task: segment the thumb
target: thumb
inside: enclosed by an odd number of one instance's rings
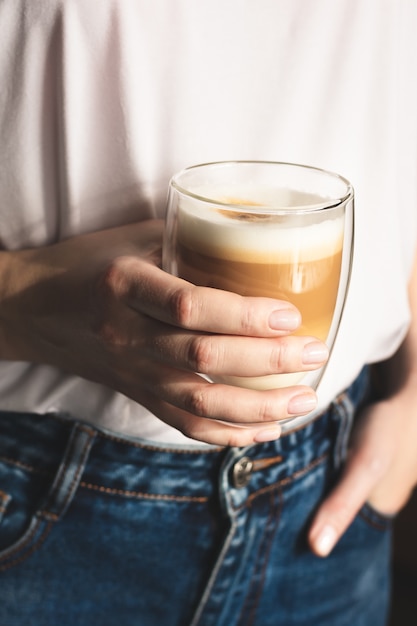
[[[313,552],[319,556],[325,557],[329,554],[347,529],[360,509],[367,500],[373,489],[386,471],[386,463],[382,461],[379,455],[373,453],[371,446],[364,446],[353,450],[339,483],[321,505],[315,516],[308,535],[308,540]]]

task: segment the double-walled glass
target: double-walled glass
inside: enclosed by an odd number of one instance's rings
[[[301,311],[302,324],[297,333],[317,337],[325,342],[332,349],[340,322],[348,287],[353,249],[354,215],[353,189],[348,181],[337,174],[309,166],[276,162],[235,161],[204,164],[188,168],[175,175],[170,182],[163,252],[163,269],[195,284],[236,292],[245,296],[264,296],[289,301]],[[213,380],[238,386],[259,389],[271,389],[300,383],[309,385],[316,389],[324,369],[311,372],[298,372],[255,377],[220,376]]]

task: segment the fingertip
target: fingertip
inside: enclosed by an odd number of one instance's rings
[[[290,331],[294,331],[300,326],[301,322],[301,316],[298,310],[294,308],[284,308],[272,312],[269,317],[269,327],[273,330]]]
[[[254,437],[254,442],[259,443],[263,443],[276,440],[280,437],[281,433],[281,427],[277,424],[264,429],[257,432]]]
[[[321,341],[316,340],[310,342],[305,345],[303,351],[302,356],[302,360],[303,364],[308,365],[319,365],[324,363],[328,360],[329,356],[329,350],[327,346]]]
[[[287,407],[287,411],[289,415],[297,415],[308,414],[316,408],[317,404],[317,398],[316,394],[312,391],[308,391],[306,392],[300,393],[290,398]]]
[[[333,549],[336,543],[338,538],[337,533],[335,528],[329,524],[325,524],[322,528],[315,532],[313,531],[310,536],[309,541],[311,547],[313,551],[316,555],[324,558],[328,556]]]

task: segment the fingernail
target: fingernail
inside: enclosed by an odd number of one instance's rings
[[[278,439],[281,433],[281,429],[279,426],[276,426],[261,430],[254,436],[254,441],[259,443],[271,441]]]
[[[275,310],[270,314],[269,321],[269,325],[271,329],[278,330],[296,330],[299,326],[301,322],[301,317],[298,311],[291,309]]]
[[[335,545],[337,538],[337,534],[334,528],[330,525],[326,525],[322,529],[313,543],[314,544],[314,548],[317,554],[323,557],[327,557]]]
[[[327,360],[329,353],[327,346],[319,341],[315,341],[309,343],[304,347],[302,355],[302,360],[303,364],[319,364],[324,362]]]
[[[316,407],[317,403],[317,399],[315,395],[310,393],[303,393],[293,396],[289,401],[287,407],[287,412],[290,414],[302,414],[307,413],[311,411]]]

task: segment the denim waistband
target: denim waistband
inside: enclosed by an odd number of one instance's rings
[[[232,473],[237,460],[245,459],[254,477],[251,481],[251,489],[259,489],[268,479],[268,470],[273,467],[274,481],[304,470],[327,454],[340,432],[340,422],[347,413],[347,405],[356,407],[363,402],[368,388],[369,376],[366,368],[348,389],[343,393],[320,415],[307,425],[284,435],[277,441],[240,448],[177,446],[154,443],[101,430],[86,423],[72,421],[60,415],[50,414],[43,415],[35,414],[0,412],[0,459],[26,471],[55,475],[66,454],[75,428],[86,440],[86,461],[80,486],[116,495],[141,495],[145,497],[208,498],[217,484],[220,470],[230,468],[222,473],[234,485],[238,479]]]

